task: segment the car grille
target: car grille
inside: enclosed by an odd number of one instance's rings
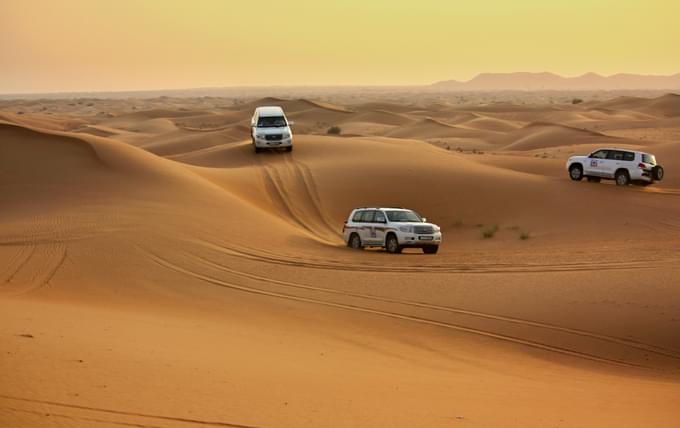
[[[282,139],[282,134],[269,134],[265,136],[265,139],[268,141],[277,141]]]
[[[415,234],[433,234],[434,230],[432,226],[414,226],[413,230]]]

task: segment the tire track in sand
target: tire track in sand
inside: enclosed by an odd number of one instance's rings
[[[352,264],[339,261],[326,259],[312,260],[308,257],[294,257],[283,254],[276,254],[244,247],[229,246],[187,236],[183,241],[217,251],[227,255],[254,261],[284,266],[331,270],[337,270],[371,272],[379,273],[383,272],[394,273],[458,273],[462,274],[535,273],[597,271],[629,269],[655,269],[660,262],[659,258],[620,262],[610,261],[561,263],[557,264],[524,263],[492,263],[488,262],[472,263],[412,265],[403,265],[394,266],[363,263]]]
[[[256,428],[255,426],[231,423],[220,421],[214,421],[180,417],[176,417],[164,415],[158,415],[147,413],[128,411],[112,408],[104,408],[74,404],[45,400],[35,399],[5,395],[0,395],[0,399],[36,404],[45,405],[91,412],[96,412],[114,415],[128,416],[135,417],[146,418],[154,420],[197,425],[236,428]],[[138,425],[145,428],[152,428],[148,425]]]
[[[648,366],[600,356],[588,353],[542,343],[509,335],[501,334],[452,323],[445,322],[417,316],[408,315],[396,312],[374,309],[351,304],[331,302],[314,298],[292,295],[279,292],[268,291],[237,284],[207,275],[182,267],[167,260],[150,251],[140,248],[141,250],[146,252],[150,258],[159,265],[168,269],[208,283],[214,285],[242,292],[294,301],[309,303],[357,312],[365,313],[402,320],[420,324],[434,326],[477,335],[551,352],[601,363],[634,368],[642,368],[652,370],[653,368]]]
[[[448,306],[437,305],[424,302],[398,299],[388,297],[331,289],[293,282],[279,280],[232,269],[214,262],[192,253],[184,253],[185,257],[191,258],[212,268],[218,270],[241,277],[282,286],[344,296],[414,307],[480,318],[545,329],[582,337],[608,342],[675,359],[680,360],[680,353],[669,349],[629,339],[595,333],[583,330],[565,327],[518,318],[498,315]]]
[[[304,173],[294,162],[285,157],[281,163],[284,167],[278,167],[261,159],[260,164],[266,188],[272,200],[294,225],[301,227],[321,241],[329,243],[339,243],[339,234],[326,220],[319,205],[319,201],[314,197],[314,191]]]

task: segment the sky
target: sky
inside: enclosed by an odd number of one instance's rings
[[[680,24],[680,0],[551,0],[463,0],[250,0],[0,0],[0,93],[39,93],[43,92],[141,90],[239,86],[352,85],[398,85],[425,84],[448,79],[467,80],[482,72],[549,71],[569,77],[591,72],[607,75],[623,72],[666,75],[680,72]]]

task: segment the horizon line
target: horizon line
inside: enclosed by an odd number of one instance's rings
[[[576,75],[565,75],[548,71],[533,72],[529,71],[516,71],[512,72],[482,72],[478,73],[468,80],[447,79],[439,80],[429,83],[379,84],[313,84],[309,85],[299,84],[255,85],[213,86],[182,87],[170,88],[142,89],[99,89],[77,90],[65,90],[26,92],[0,92],[0,97],[16,96],[59,95],[92,94],[162,92],[183,91],[243,89],[247,90],[260,89],[275,89],[326,88],[403,88],[432,87],[439,83],[445,83],[454,82],[464,84],[468,83],[483,75],[509,75],[518,74],[551,75],[565,79],[574,79],[590,75],[607,78],[623,75],[642,77],[652,77],[661,78],[680,77],[680,72],[672,74],[647,74],[624,72],[619,72],[607,75],[594,72],[587,72]],[[621,90],[635,90],[635,88],[630,88]],[[583,89],[593,91],[598,89]],[[657,88],[662,91],[665,88]],[[519,88],[518,91],[526,91]]]

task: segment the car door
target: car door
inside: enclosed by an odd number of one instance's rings
[[[360,221],[358,225],[360,238],[363,243],[370,244],[375,243],[376,240],[374,236],[373,228],[374,210],[366,210],[361,213]]]
[[[386,228],[387,219],[383,211],[377,209],[375,212],[373,226],[376,242],[383,243],[385,242]]]
[[[606,161],[604,164],[605,173],[607,177],[614,177],[616,170],[620,168],[625,168],[624,156],[624,152],[619,150],[609,150]]]
[[[584,167],[585,175],[602,177],[606,177],[607,161],[608,150],[597,150],[590,155],[588,161]]]
[[[635,154],[636,153],[632,152],[623,151],[623,160],[621,163],[621,167],[627,168],[630,171],[635,170],[638,166],[638,162],[635,162]]]

